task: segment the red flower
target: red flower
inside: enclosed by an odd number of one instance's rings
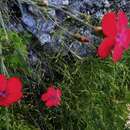
[[[129,48],[130,38],[130,29],[128,27],[128,19],[126,15],[123,11],[119,11],[117,14],[114,12],[110,12],[105,15],[104,16],[102,20],[102,28],[103,32],[106,36],[107,37],[103,40],[98,49],[98,55],[103,59],[109,56],[110,53],[112,53],[112,57],[114,62],[116,62],[122,58],[123,51]]]
[[[56,87],[52,85],[48,88],[47,92],[42,95],[41,100],[44,101],[46,106],[49,107],[54,107],[55,105],[55,107],[59,105],[60,105],[61,101],[61,97],[62,93],[60,88],[54,88]]]
[[[18,101],[22,96],[22,84],[20,80],[16,77],[14,77],[7,79],[5,75],[1,74],[0,75],[0,106],[8,106]]]

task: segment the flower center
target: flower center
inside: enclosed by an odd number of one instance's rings
[[[52,100],[56,100],[58,98],[55,96],[50,96],[49,99]]]
[[[123,45],[126,40],[126,34],[123,32],[119,33],[118,33],[116,37],[116,42],[122,45],[122,43]]]
[[[7,96],[7,93],[4,91],[0,91],[0,98],[3,98]]]

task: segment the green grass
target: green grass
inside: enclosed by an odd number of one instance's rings
[[[124,128],[127,117],[127,109],[126,104],[129,103],[130,97],[129,89],[130,81],[130,51],[126,52],[122,61],[116,64],[112,62],[111,57],[105,60],[101,60],[97,57],[88,57],[82,60],[77,59],[72,56],[65,57],[61,54],[53,55],[47,55],[38,49],[37,51],[39,54],[39,60],[36,66],[32,66],[28,67],[28,63],[22,61],[24,60],[19,60],[18,64],[12,64],[12,60],[8,60],[8,56],[12,57],[14,54],[9,51],[5,55],[3,52],[4,62],[4,66],[6,66],[6,69],[11,76],[14,75],[19,76],[22,78],[24,85],[24,94],[25,96],[21,102],[10,107],[8,110],[3,108],[0,109],[0,128],[3,130],[9,128],[9,130],[36,130],[45,128],[45,130],[123,130]],[[62,100],[61,106],[54,108],[48,109],[40,99],[41,94],[44,92],[51,82],[52,80],[56,86],[61,86],[63,95]],[[2,41],[2,50],[9,47],[12,47],[12,52],[18,51],[18,47],[12,46],[20,42],[20,45],[25,47],[20,49],[21,54],[24,54],[25,61],[28,61],[26,50],[28,44],[25,44],[24,38],[14,33],[10,34],[10,40],[8,45],[4,45]],[[46,58],[48,61],[48,67],[53,69],[54,75],[49,77],[50,78],[45,77],[43,69],[41,63],[45,61]],[[14,56],[19,58],[19,53]],[[24,66],[19,66],[19,63]]]

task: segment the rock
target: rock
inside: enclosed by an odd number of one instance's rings
[[[69,5],[69,0],[48,0],[48,5],[54,5],[58,6]]]
[[[18,23],[12,22],[13,23],[8,23],[6,24],[6,28],[9,28],[7,29],[12,30],[16,32],[23,32],[24,30],[23,26],[22,25]]]
[[[36,65],[38,61],[38,58],[35,52],[31,49],[29,51],[28,58],[29,56],[29,61],[31,66],[34,65]]]
[[[39,39],[41,43],[41,45],[43,45],[47,43],[51,43],[52,42],[51,37],[50,35],[46,33],[41,33],[43,34],[39,36]]]
[[[36,31],[36,22],[34,18],[30,15],[28,14],[24,14],[22,17],[22,21],[24,24],[24,25],[28,27],[27,29],[33,33],[37,32]]]
[[[83,13],[91,15],[93,18],[98,18],[99,20],[102,16],[107,10],[110,6],[110,2],[107,0],[81,0],[83,1],[77,0],[74,2],[74,0],[71,0],[71,4],[70,5],[72,10],[75,10],[80,12]]]
[[[81,45],[80,42],[77,42],[76,41],[74,46],[74,42],[69,45],[67,45],[68,48],[65,47],[67,46],[63,46],[62,43],[63,43],[61,39],[53,37],[52,33],[55,31],[55,27],[57,27],[57,23],[56,25],[52,20],[48,19],[45,18],[43,14],[42,14],[40,10],[39,10],[35,7],[33,5],[29,5],[25,3],[23,3],[22,6],[23,13],[21,17],[21,23],[24,27],[24,28],[30,32],[40,41],[41,45],[49,44],[51,45],[47,47],[51,47],[54,52],[59,52],[62,47],[64,54],[67,54],[67,51],[69,51],[76,55],[83,56],[87,55],[87,53],[86,48],[87,50],[87,46],[85,45]],[[60,23],[64,16],[65,17],[67,16],[63,13],[65,12],[60,12],[60,10],[56,9],[55,11],[58,18],[59,20],[61,17]],[[62,37],[62,35],[59,35],[59,37]],[[78,47],[77,45],[76,47],[77,43],[79,44]],[[34,12],[33,10],[34,8]],[[66,31],[65,33],[67,33]],[[66,38],[68,38],[67,36]],[[86,52],[86,54],[84,53]],[[79,48],[76,48],[77,47]],[[83,52],[80,52],[81,51]]]

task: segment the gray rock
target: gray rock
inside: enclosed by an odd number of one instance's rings
[[[59,6],[60,5],[68,5],[69,4],[69,0],[48,0],[48,4],[51,5],[55,5]]]
[[[51,41],[51,36],[49,34],[45,33],[42,33],[44,34],[40,35],[39,39],[41,43],[41,45],[43,45],[47,43],[51,43],[52,39]]]

